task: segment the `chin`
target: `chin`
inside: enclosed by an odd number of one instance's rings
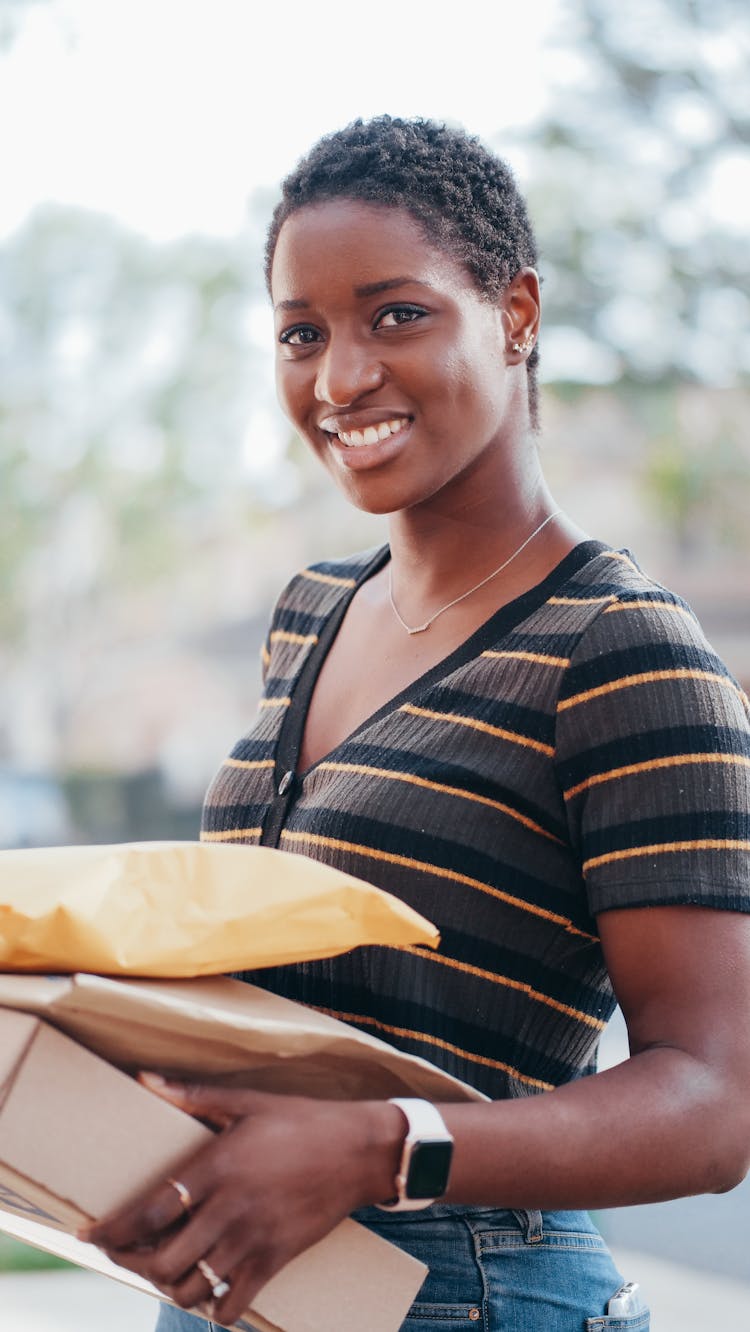
[[[404,508],[409,506],[396,503],[392,500],[380,500],[373,497],[357,495],[355,496],[343,491],[343,496],[350,505],[362,512],[375,516],[386,516],[400,511]]]
[[[332,476],[340,495],[352,506],[362,512],[377,516],[388,515],[410,506],[410,500],[405,501],[401,491],[396,492],[392,485],[374,485],[371,477],[367,484],[359,486],[342,485],[340,477]]]
[[[375,470],[359,473],[359,481],[353,481],[352,477],[342,477],[338,468],[327,467],[328,472],[343,497],[354,507],[373,516],[382,516],[404,512],[428,501],[441,490],[446,483],[446,478],[431,478],[433,486],[426,486],[424,477],[386,475],[386,468],[379,478]]]

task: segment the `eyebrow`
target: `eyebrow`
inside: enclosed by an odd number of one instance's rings
[[[431,285],[410,276],[405,275],[377,282],[356,287],[353,294],[358,297],[366,297],[409,284],[427,287]]]
[[[356,298],[363,298],[371,296],[409,284],[430,288],[430,284],[410,276],[404,275],[355,287],[354,294]],[[309,308],[310,303],[305,299],[291,299],[278,302],[275,308],[280,311],[289,311]]]

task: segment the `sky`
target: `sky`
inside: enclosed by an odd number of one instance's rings
[[[545,44],[563,18],[564,0],[536,0],[524,6],[510,0],[378,0],[377,5],[359,5],[350,0],[264,4],[246,0],[55,0],[27,6],[0,0],[0,25],[15,22],[16,38],[0,59],[0,146],[3,185],[0,194],[0,238],[16,229],[38,202],[51,200],[105,211],[159,241],[192,231],[232,235],[242,226],[248,194],[260,186],[274,186],[318,136],[354,120],[383,112],[447,119],[485,137],[531,122],[545,105]]]

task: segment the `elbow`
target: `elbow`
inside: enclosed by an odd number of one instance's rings
[[[750,1170],[750,1114],[745,1104],[746,1099],[743,1095],[741,1101],[735,1097],[715,1124],[713,1138],[714,1148],[711,1161],[712,1183],[706,1191],[716,1193],[727,1193],[743,1182]]]
[[[692,1156],[694,1186],[688,1192],[726,1194],[741,1184],[750,1171],[750,1100],[742,1080],[734,1071],[731,1077],[713,1075],[691,1078],[693,1092],[700,1088],[699,1095],[693,1099],[688,1117],[692,1127],[690,1135],[692,1146],[684,1156],[686,1169],[690,1170],[689,1160]]]
[[[728,1193],[742,1183],[750,1170],[750,1134],[740,1141],[736,1135],[727,1133],[725,1124],[724,1131],[717,1131],[711,1136],[703,1132],[699,1141],[694,1139],[692,1158],[684,1155],[682,1170],[673,1196]]]
[[[717,1177],[712,1187],[709,1191],[715,1193],[728,1193],[742,1183],[750,1170],[750,1143],[747,1143],[743,1153],[737,1152],[727,1155],[727,1159],[721,1162],[721,1170],[717,1172]]]

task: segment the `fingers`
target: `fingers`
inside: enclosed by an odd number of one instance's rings
[[[190,1169],[183,1172],[195,1201],[195,1209],[188,1218],[183,1215],[178,1225],[159,1227],[164,1214],[161,1209],[169,1205],[174,1213],[169,1194],[175,1191],[168,1186],[161,1186],[142,1204],[90,1229],[90,1239],[104,1249],[112,1260],[143,1276],[161,1288],[170,1290],[186,1277],[198,1262],[220,1245],[227,1249],[222,1261],[234,1265],[247,1251],[250,1226],[243,1193],[230,1185],[209,1190],[204,1184],[194,1161]],[[211,1176],[206,1170],[205,1181]],[[206,1298],[204,1288],[200,1298]]]
[[[185,1309],[192,1309],[210,1304],[212,1318],[222,1322],[232,1322],[246,1310],[254,1293],[262,1284],[260,1279],[253,1280],[247,1259],[240,1267],[231,1267],[221,1255],[221,1249],[216,1249],[198,1262],[181,1280],[170,1287],[161,1287],[177,1305]]]
[[[228,1127],[237,1119],[248,1115],[257,1110],[261,1096],[256,1092],[210,1085],[169,1080],[154,1072],[147,1071],[139,1073],[138,1078],[142,1085],[172,1104],[195,1117],[205,1120],[220,1128]]]
[[[221,1150],[223,1135],[218,1135],[185,1162],[175,1168],[175,1175],[165,1179],[152,1189],[118,1211],[79,1232],[79,1237],[106,1250],[141,1249],[171,1237],[175,1233],[184,1234],[186,1226],[192,1222],[209,1195],[215,1196],[222,1177],[234,1175],[233,1159],[225,1150]]]
[[[359,1203],[361,1192],[359,1175],[343,1176],[336,1172],[340,1156],[338,1142],[350,1129],[350,1111],[301,1099],[193,1084],[162,1083],[154,1088],[199,1117],[223,1115],[232,1126],[214,1136],[195,1156],[175,1165],[172,1176],[111,1217],[91,1226],[86,1237],[104,1249],[113,1261],[146,1278],[184,1309],[215,1302],[214,1320],[228,1323],[240,1316],[262,1286],[293,1257],[319,1240]],[[219,1280],[207,1279],[201,1261]],[[355,1124],[357,1142],[363,1135]],[[222,1289],[225,1279],[232,1289]]]
[[[231,1323],[242,1314],[279,1265],[278,1256],[273,1254],[259,1225],[252,1224],[239,1199],[233,1201],[225,1196],[217,1201],[209,1199],[191,1221],[155,1249],[106,1249],[107,1255],[113,1262],[145,1278],[181,1307],[187,1309],[210,1305],[212,1310],[206,1316],[224,1323]]]
[[[130,1249],[122,1252],[128,1266],[137,1263],[137,1270],[160,1288],[177,1286],[196,1266],[199,1260],[205,1259],[218,1248],[226,1250],[221,1260],[226,1264],[236,1262],[246,1250],[245,1236],[241,1233],[233,1245],[236,1216],[242,1212],[241,1202],[221,1195],[208,1200],[198,1212],[185,1225],[165,1239],[152,1251]],[[120,1250],[108,1250],[117,1262]],[[200,1298],[205,1298],[204,1286]]]
[[[260,1289],[266,1284],[272,1274],[267,1264],[255,1253],[252,1258],[246,1257],[234,1266],[229,1266],[220,1249],[213,1251],[180,1283],[169,1292],[170,1298],[183,1309],[208,1308],[210,1319],[226,1325],[234,1323],[248,1310]],[[213,1277],[217,1278],[220,1284],[216,1286]]]
[[[155,1190],[113,1215],[78,1232],[79,1238],[108,1250],[145,1248],[182,1227],[188,1219],[183,1198],[170,1180],[165,1180]],[[205,1197],[205,1182],[193,1171],[189,1177],[179,1181],[190,1196],[194,1210]]]

